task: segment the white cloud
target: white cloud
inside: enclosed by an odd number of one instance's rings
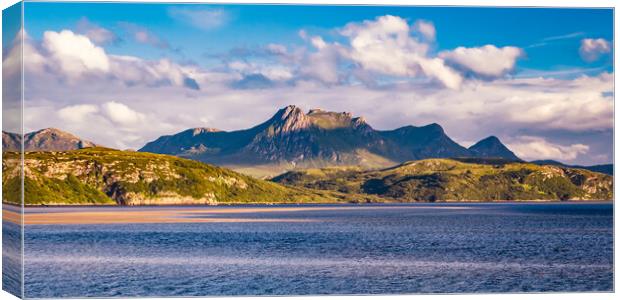
[[[301,64],[300,72],[302,77],[311,78],[327,84],[335,84],[339,82],[341,78],[339,67],[339,63],[343,57],[347,56],[345,48],[338,43],[328,44],[320,37],[316,36],[310,39],[311,44],[316,48],[316,51],[310,53],[306,56]]]
[[[57,111],[60,118],[69,122],[79,123],[87,121],[90,118],[96,113],[99,112],[98,106],[90,104],[76,104],[78,105],[73,105],[65,107]]]
[[[123,125],[131,125],[145,121],[145,115],[130,108],[126,105],[115,101],[105,102],[107,103],[102,104],[102,110],[105,115],[111,120],[116,123]]]
[[[113,42],[117,41],[118,37],[114,33],[107,29],[99,26],[90,22],[86,17],[79,20],[77,26],[77,32],[86,36],[93,42],[96,44],[103,45]]]
[[[86,36],[74,34],[72,31],[64,30],[60,32],[46,31],[43,36],[42,46],[49,55],[49,59],[53,60],[61,73],[65,75],[70,79],[74,79],[86,73],[93,72],[107,72],[110,68],[110,61],[103,48],[94,45]]]
[[[56,78],[68,79],[71,83],[76,84],[80,81],[91,80],[117,80],[128,85],[146,85],[151,86],[174,85],[198,90],[201,85],[212,81],[217,78],[194,66],[177,64],[168,59],[152,60],[146,60],[132,56],[108,55],[104,49],[94,44],[87,36],[78,34],[68,30],[64,30],[60,32],[46,31],[43,36],[43,40],[39,43],[30,39],[25,40],[24,45],[25,69],[29,78],[38,76]],[[11,62],[5,58],[5,62]]]
[[[414,30],[421,33],[426,39],[430,41],[434,41],[436,37],[436,30],[432,22],[427,21],[423,20],[419,20],[414,23],[413,30]]]
[[[590,147],[586,145],[578,143],[565,146],[549,142],[542,137],[528,136],[522,136],[517,138],[514,142],[509,143],[508,146],[516,155],[525,160],[533,160],[550,159],[564,161],[574,161],[579,155],[588,153]]]
[[[514,69],[517,59],[525,53],[519,48],[510,46],[499,48],[493,45],[484,45],[486,46],[471,48],[459,47],[453,50],[440,52],[439,56],[448,62],[456,65],[480,75],[494,77],[500,76]]]
[[[178,20],[189,24],[197,28],[204,30],[210,30],[221,26],[227,22],[229,18],[228,14],[224,11],[219,9],[204,9],[200,10],[194,9],[188,9],[177,7],[173,7],[169,9],[169,15],[174,18]]]
[[[28,108],[25,113],[27,131],[51,126],[61,128],[103,145],[121,148],[139,148],[147,141],[191,127],[208,125],[226,130],[247,128],[267,119],[280,107],[293,104],[307,108],[320,107],[335,111],[348,111],[365,117],[374,128],[391,129],[409,124],[422,125],[434,122],[440,123],[451,137],[459,141],[475,141],[489,135],[498,135],[504,140],[517,143],[550,146],[538,140],[515,139],[520,135],[539,136],[564,152],[554,159],[571,158],[573,153],[584,151],[582,145],[590,147],[586,156],[577,154],[576,161],[604,163],[610,141],[602,138],[594,142],[583,137],[613,130],[613,73],[567,79],[498,77],[493,80],[468,80],[461,76],[462,69],[452,67],[430,50],[431,45],[403,19],[388,16],[369,21],[350,24],[338,31],[345,39],[329,40],[330,35],[322,37],[305,34],[306,46],[270,44],[260,48],[259,55],[242,60],[227,60],[225,64],[210,69],[176,63],[168,59],[148,60],[133,56],[109,55],[86,36],[69,32],[65,33],[80,49],[79,53],[47,50],[58,48],[53,41],[46,48],[43,41],[27,40],[24,45]],[[246,79],[248,75],[258,75],[275,82],[266,88],[236,89],[233,83]],[[365,83],[386,78],[391,81],[389,89],[370,84],[349,84],[352,75]],[[501,64],[493,64],[477,71],[489,74],[512,68]],[[93,63],[92,57],[107,58],[107,69]],[[456,89],[448,89],[427,82],[429,78]],[[9,66],[9,56],[5,56],[3,67]],[[187,88],[201,86],[200,92]],[[493,46],[498,54],[504,49]],[[566,137],[557,140],[560,131]]]
[[[287,54],[287,50],[286,46],[279,44],[271,43],[266,46],[267,51],[272,54],[279,55],[285,55]]]
[[[592,62],[597,60],[604,54],[611,52],[611,46],[610,42],[602,38],[594,39],[591,38],[581,39],[581,45],[579,49],[580,54],[583,59],[588,62]]]
[[[156,48],[165,49],[169,49],[170,47],[169,43],[165,40],[161,38],[146,28],[133,23],[127,22],[119,22],[118,24],[128,32],[133,40],[137,41],[136,42],[152,46]]]
[[[251,63],[243,61],[233,61],[228,63],[228,68],[234,71],[239,73],[242,77],[248,75],[260,74],[271,80],[276,81],[284,81],[293,78],[293,71],[288,67],[284,65],[278,64],[261,64]]]
[[[425,75],[439,81],[447,87],[455,89],[459,87],[462,81],[461,76],[453,69],[445,65],[441,58],[431,58],[427,57],[429,46],[411,36],[411,28],[403,18],[388,15],[379,17],[374,20],[360,23],[350,23],[339,32],[350,39],[350,47],[347,57],[356,62],[364,69],[382,74],[399,76],[414,77],[420,75]]]

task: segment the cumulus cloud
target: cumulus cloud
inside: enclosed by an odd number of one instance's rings
[[[108,57],[103,48],[96,46],[85,36],[76,34],[69,30],[64,30],[60,32],[46,31],[43,35],[42,47],[47,52],[49,59],[53,61],[59,72],[65,75],[71,79],[74,79],[86,73],[93,72],[106,72],[110,70],[110,62]]]
[[[340,73],[339,64],[343,57],[347,56],[347,51],[344,47],[337,43],[329,44],[325,42],[320,36],[315,36],[309,39],[316,51],[312,52],[305,57],[300,70],[301,76],[305,78],[311,78],[327,84],[335,84],[341,81],[342,77]]]
[[[102,105],[102,110],[105,115],[111,120],[116,123],[123,125],[131,125],[145,121],[145,115],[130,108],[126,105],[122,103],[111,101],[112,102],[107,102]]]
[[[449,63],[453,64],[468,71],[481,75],[491,77],[499,77],[514,69],[517,59],[521,57],[524,53],[522,49],[515,47],[508,46],[500,48],[493,45],[484,45],[486,46],[472,48],[460,47],[450,51],[443,51],[438,55]]]
[[[604,54],[611,52],[611,43],[605,39],[599,38],[597,39],[587,38],[581,40],[581,45],[579,49],[579,52],[582,58],[583,59],[588,62],[592,62],[597,60]]]
[[[74,84],[81,80],[95,79],[106,80],[117,80],[130,86],[135,85],[161,86],[166,85],[175,85],[197,90],[200,86],[199,79],[210,80],[209,76],[197,67],[180,65],[168,59],[152,60],[146,60],[132,56],[108,55],[103,48],[94,44],[87,36],[75,33],[69,30],[64,30],[60,32],[46,31],[41,42],[28,39],[24,42],[24,67],[29,77],[36,76],[45,76],[65,79]]]
[[[398,17],[386,16],[363,22],[351,23],[324,37],[303,32],[304,45],[266,44],[241,58],[226,57],[221,64],[210,69],[166,59],[149,60],[133,56],[111,55],[87,36],[70,31],[47,31],[40,40],[27,39],[24,44],[27,108],[24,116],[26,131],[56,126],[104,145],[121,148],[138,148],[163,134],[171,134],[191,127],[206,126],[229,130],[247,128],[267,119],[280,107],[293,104],[306,108],[320,107],[335,111],[347,111],[364,116],[376,129],[391,129],[406,125],[423,125],[437,121],[456,141],[475,141],[489,135],[496,135],[520,149],[523,158],[557,154],[553,159],[570,160],[576,152],[574,163],[608,163],[611,144],[610,133],[613,129],[613,73],[567,78],[513,78],[501,75],[514,68],[516,53],[490,45],[477,48],[462,48],[484,63],[477,66],[456,55],[434,54],[431,43],[421,30]],[[10,51],[4,56],[3,69],[10,66]],[[530,144],[535,149],[527,153],[523,148]],[[390,84],[389,89],[382,86],[384,80]],[[494,80],[474,80],[476,76]]]
[[[406,20],[395,16],[387,15],[379,17],[374,20],[360,23],[350,23],[339,32],[350,40],[350,47],[348,57],[365,69],[383,74],[390,75],[413,77],[421,74],[436,79],[447,87],[455,89],[459,87],[463,78],[453,69],[445,65],[441,58],[431,58],[427,57],[429,46],[411,36],[411,28]]]
[[[59,117],[68,122],[80,123],[86,121],[92,117],[95,113],[99,112],[99,107],[95,105],[89,104],[76,104],[78,105],[73,105],[65,107],[57,111]]]
[[[564,161],[573,161],[580,155],[588,153],[590,147],[587,145],[578,143],[569,145],[560,145],[549,142],[542,137],[528,136],[522,136],[517,138],[514,142],[509,143],[509,147],[519,157],[526,160],[535,160],[550,159]]]
[[[76,31],[81,34],[87,36],[90,40],[96,44],[101,45],[105,45],[111,43],[116,42],[120,39],[113,32],[105,28],[99,26],[90,22],[86,17],[84,17],[78,21]]]
[[[435,27],[432,22],[427,21],[423,20],[419,20],[414,23],[413,29],[418,32],[429,41],[434,41],[436,36],[436,31]]]
[[[196,9],[194,8],[190,9],[177,7],[173,7],[168,10],[169,15],[173,18],[191,25],[197,28],[204,30],[210,30],[221,26],[227,22],[230,16],[224,11],[220,9]]]

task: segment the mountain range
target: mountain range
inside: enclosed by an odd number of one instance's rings
[[[388,154],[397,153],[411,155],[451,155],[455,152],[479,157],[435,158],[410,161],[384,168],[370,169],[363,165],[348,166],[333,166],[319,169],[299,168],[280,174],[269,181],[259,179],[222,167],[169,155],[103,148],[58,129],[46,129],[27,134],[23,143],[28,152],[22,161],[17,150],[21,142],[18,134],[3,133],[3,157],[2,174],[3,202],[18,203],[22,185],[20,167],[24,170],[23,186],[27,205],[67,205],[80,204],[115,205],[156,205],[236,203],[367,202],[532,200],[612,200],[613,176],[562,165],[555,161],[530,163],[514,159],[513,154],[494,137],[487,138],[467,149],[451,141],[436,124],[422,127],[406,127],[392,131],[374,131],[366,127],[364,135],[381,135],[382,139],[375,139],[367,149],[384,149]],[[331,141],[329,151],[343,150],[346,156],[336,152],[336,158],[360,159],[342,149],[343,145],[332,140],[336,138],[327,128],[341,126],[345,132],[359,135],[351,137],[343,133],[342,138],[361,139],[362,133],[356,132],[366,123],[345,113],[326,113],[314,111],[307,115],[328,114],[310,121],[297,121],[268,123],[259,134],[254,137],[245,151],[263,150],[264,157],[287,157],[292,154],[280,144],[288,142],[292,150],[303,152],[304,148],[295,144],[321,138]],[[403,149],[388,151],[385,145],[413,135],[439,148],[423,147],[422,142],[402,141]],[[231,132],[240,144],[247,138],[248,131]],[[224,133],[211,129],[195,130],[197,137],[209,133]],[[314,161],[326,164],[325,157],[313,156]],[[597,170],[614,170],[603,166],[594,166]],[[291,134],[282,136],[284,131]]]
[[[268,120],[249,129],[234,131],[226,131],[210,128],[192,128],[173,135],[163,136],[145,145],[138,151],[175,155],[231,168],[250,173],[277,174],[290,169],[359,165],[364,168],[382,168],[413,160],[430,158],[469,157],[498,158],[517,161],[521,160],[495,137],[490,136],[467,148],[458,144],[447,135],[441,126],[435,123],[420,127],[406,126],[392,130],[376,130],[369,125],[363,117],[353,117],[351,113],[343,112],[331,112],[313,108],[306,114],[298,107],[290,105],[279,110]]]
[[[462,157],[485,158],[500,158],[513,161],[522,161],[495,136],[490,136],[467,148],[453,141],[445,132],[441,126],[435,123],[424,126],[406,126],[392,130],[374,130],[364,119],[345,112],[330,112],[315,108],[305,113],[297,106],[288,106],[281,109],[270,119],[249,129],[233,131],[224,131],[212,128],[192,128],[173,135],[165,135],[147,144],[138,151],[179,156],[226,167],[258,177],[271,177],[290,170],[339,166],[357,166],[367,169],[378,169],[390,167],[409,161],[430,158],[455,158]],[[65,151],[96,147],[94,143],[55,128],[47,128],[24,134],[24,146],[26,151]],[[590,166],[567,165],[551,160],[532,161],[540,165],[555,165],[574,168],[580,168],[613,175],[613,164]],[[2,131],[3,149],[10,151],[17,151],[21,144],[19,134]]]

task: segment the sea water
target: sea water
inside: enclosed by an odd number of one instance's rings
[[[312,206],[326,209],[303,211],[220,214],[216,217],[277,219],[271,222],[72,225],[27,225],[25,229],[25,297],[64,297],[256,295],[365,294],[586,291],[611,291],[613,287],[613,205],[609,203],[504,203],[474,204],[454,203],[450,204],[349,205]],[[76,210],[127,210],[136,208],[79,208]],[[37,208],[30,211],[42,212],[54,211],[54,208]],[[175,211],[178,207],[151,208]],[[207,215],[196,214],[188,217],[199,219]],[[299,222],[286,222],[290,219],[303,220]],[[345,206],[352,209],[333,209]]]

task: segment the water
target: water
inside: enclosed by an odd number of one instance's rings
[[[559,203],[551,204],[460,204],[363,205],[355,209],[234,214],[230,217],[304,219],[308,222],[130,224],[86,225],[27,225],[25,235],[25,292],[27,297],[264,295],[501,292],[581,291],[611,291],[613,286],[613,205],[608,203],[586,204]]]

